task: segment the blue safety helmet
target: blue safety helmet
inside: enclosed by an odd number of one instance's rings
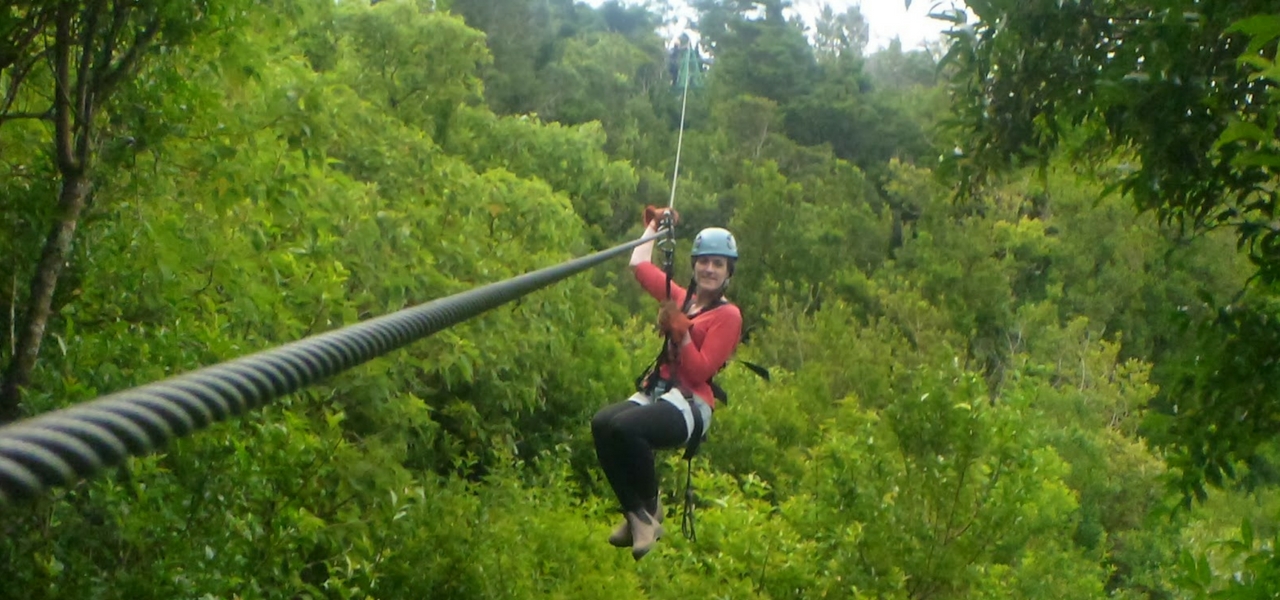
[[[701,256],[722,256],[736,260],[738,256],[737,244],[733,236],[728,230],[716,227],[704,229],[695,236],[691,253],[691,257],[695,259]]]

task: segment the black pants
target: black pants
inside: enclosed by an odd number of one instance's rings
[[[653,403],[643,406],[627,401],[606,406],[596,413],[591,424],[598,460],[620,503],[624,512],[633,512],[642,508],[655,515],[657,509],[658,487],[654,449],[683,447],[688,437],[687,425],[679,409],[668,402],[656,399]]]

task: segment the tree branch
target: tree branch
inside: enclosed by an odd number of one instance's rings
[[[131,3],[118,0],[116,0],[112,12],[113,18],[108,33],[108,44],[103,54],[105,58],[102,62],[103,65],[109,65],[114,57],[115,47],[117,40],[127,25],[130,14]]]
[[[108,93],[123,79],[125,75],[129,74],[144,52],[148,49],[160,32],[159,17],[155,17],[145,28],[136,35],[132,45],[121,59],[113,64],[104,74],[98,85],[99,92]]]
[[[34,112],[19,112],[6,114],[0,111],[0,126],[8,121],[25,120],[53,120],[55,111],[52,106],[45,111],[36,113]]]
[[[11,71],[5,96],[2,104],[0,104],[0,118],[8,113],[17,98],[20,87],[33,66],[38,62],[38,57],[34,57],[29,63],[18,65]]]
[[[55,113],[55,143],[56,161],[60,170],[67,174],[79,169],[73,152],[72,127],[72,101],[70,93],[70,52],[72,41],[72,28],[73,12],[70,4],[63,4],[58,11],[55,27],[55,38],[53,52],[55,87],[54,109]]]
[[[100,17],[107,0],[96,0],[87,4],[81,20],[82,33],[79,62],[76,75],[75,134],[75,155],[82,168],[87,164],[93,116],[93,108],[96,103],[93,97],[96,91],[93,62],[93,50],[98,33]],[[110,50],[113,40],[107,38],[104,45]]]
[[[49,11],[36,9],[26,15],[31,21],[29,28],[24,31],[22,27],[14,27],[15,31],[23,32],[13,36],[13,41],[7,48],[0,48],[0,71],[8,68],[17,62],[24,53],[23,50],[34,42],[37,36],[45,30],[46,24],[50,17]]]

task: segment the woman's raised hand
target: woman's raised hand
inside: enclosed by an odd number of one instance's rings
[[[692,326],[692,321],[672,300],[668,300],[662,303],[658,318],[658,326],[661,331],[671,335],[672,339],[677,340],[682,340]]]
[[[678,223],[680,214],[672,209],[656,207],[652,205],[649,205],[644,208],[643,221],[647,229],[653,222],[655,228],[660,224],[662,219],[666,213],[670,212],[673,220],[673,224]]]

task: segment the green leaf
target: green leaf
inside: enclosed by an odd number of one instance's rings
[[[1227,32],[1240,32],[1249,36],[1251,40],[1246,53],[1256,53],[1269,43],[1280,36],[1280,15],[1256,15],[1235,22],[1226,29]]]
[[[1232,166],[1237,167],[1267,167],[1280,168],[1280,154],[1270,152],[1256,151],[1243,153],[1235,158],[1231,162]]]
[[[1254,123],[1245,121],[1235,121],[1228,125],[1228,126],[1214,143],[1215,149],[1240,140],[1248,140],[1258,142],[1265,142],[1273,137]]]

